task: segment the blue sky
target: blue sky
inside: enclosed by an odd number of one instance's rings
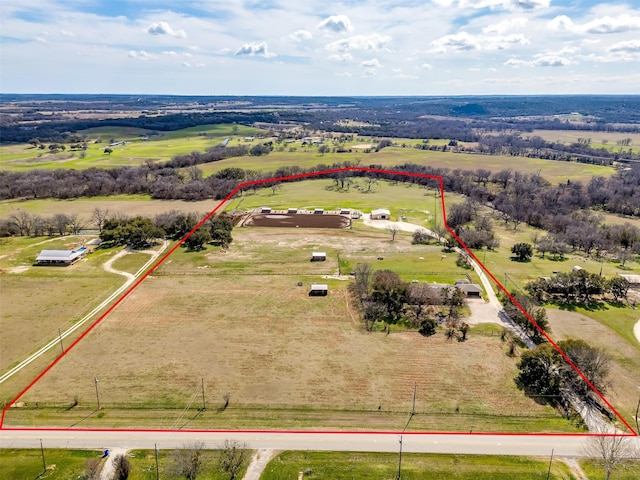
[[[591,0],[217,0],[1,0],[0,5],[0,91],[4,93],[106,93],[216,95],[455,95],[478,94],[640,94],[640,1],[602,2]]]

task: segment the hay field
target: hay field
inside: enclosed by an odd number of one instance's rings
[[[81,406],[95,403],[94,377],[99,377],[100,399],[106,411],[103,426],[118,420],[118,408],[162,407],[183,409],[192,399],[196,406],[200,400],[200,383],[203,378],[208,405],[221,405],[224,394],[229,394],[232,407],[243,408],[248,416],[263,409],[302,409],[307,412],[332,410],[409,411],[414,382],[417,386],[416,411],[446,415],[458,408],[463,414],[496,415],[495,429],[505,428],[499,417],[526,415],[546,419],[555,414],[524,396],[514,385],[515,360],[506,356],[498,336],[472,335],[465,343],[449,342],[441,333],[427,339],[414,332],[393,331],[390,335],[365,332],[347,295],[348,280],[324,277],[333,273],[337,263],[311,263],[307,254],[322,244],[336,251],[361,249],[437,257],[430,247],[412,246],[407,239],[390,242],[384,233],[332,232],[320,230],[242,228],[234,231],[235,240],[228,252],[200,252],[195,258],[181,249],[21,399],[30,404],[48,402],[69,405],[76,396]],[[329,297],[308,297],[309,283],[321,281],[330,285]],[[71,409],[60,421],[72,424],[87,413]],[[180,410],[173,410],[152,426],[170,426]],[[225,416],[208,417],[207,428],[225,427]],[[468,418],[458,422],[453,414],[448,423],[451,429],[468,429]],[[331,414],[313,426],[320,427],[330,422]],[[303,253],[281,258],[286,250]],[[368,420],[368,428],[377,428],[376,420]],[[12,421],[13,409],[6,418],[9,425]],[[265,418],[252,426],[265,426]]]

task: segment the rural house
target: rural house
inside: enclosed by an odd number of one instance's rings
[[[376,209],[371,212],[371,220],[390,220],[391,218],[390,211],[387,209]]]
[[[76,250],[42,250],[36,259],[36,265],[44,265],[67,266],[72,264],[87,254],[87,247],[82,247]]]

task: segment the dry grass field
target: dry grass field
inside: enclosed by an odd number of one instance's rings
[[[417,387],[416,411],[447,417],[448,429],[467,430],[470,415],[489,416],[496,421],[484,423],[487,430],[504,430],[503,418],[528,416],[553,422],[554,412],[525,397],[514,385],[515,360],[506,356],[498,335],[472,334],[467,342],[447,341],[441,333],[427,339],[414,332],[393,331],[390,335],[365,332],[347,295],[348,281],[326,276],[336,273],[337,260],[309,263],[309,253],[323,245],[328,251],[359,250],[411,255],[440,262],[440,252],[431,247],[412,246],[407,238],[391,243],[385,233],[288,229],[244,228],[234,231],[235,241],[227,253],[212,251],[193,254],[179,250],[23,397],[26,403],[69,405],[77,398],[80,406],[95,405],[95,376],[99,378],[100,399],[105,410],[101,425],[109,426],[118,421],[117,409],[156,406],[176,408],[150,426],[174,426],[172,421],[191,400],[195,409],[201,402],[201,378],[204,382],[206,403],[219,406],[228,393],[232,408],[242,408],[246,418],[256,417],[253,427],[268,426],[274,420],[255,415],[263,409],[296,409],[308,412],[364,410],[367,428],[389,427],[385,416],[373,417],[370,412],[409,412],[414,383]],[[11,409],[6,424],[30,422],[26,414],[39,415],[38,410]],[[73,409],[56,419],[65,426],[82,420],[87,411]],[[329,297],[309,297],[310,282],[329,283]],[[209,418],[208,428],[228,427],[232,421],[221,415]],[[306,424],[319,427],[336,426],[326,415]],[[522,420],[516,430],[528,424]]]
[[[552,309],[547,309],[554,339],[559,340],[570,338],[581,339],[594,346],[604,349],[613,359],[609,376],[610,386],[604,395],[632,425],[640,392],[638,388],[639,384],[640,360],[640,347],[637,342],[627,341],[606,326],[583,314],[575,312]],[[640,312],[635,318],[640,318]]]

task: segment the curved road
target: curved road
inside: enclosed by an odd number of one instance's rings
[[[141,253],[148,253],[152,257],[134,274],[111,269],[111,264],[118,258],[131,252],[127,250],[120,252],[105,263],[102,267],[109,272],[125,276],[128,280],[106,299],[85,316],[68,329],[62,333],[60,337],[56,337],[32,355],[27,358],[11,369],[0,376],[0,383],[2,383],[25,367],[52,348],[59,348],[61,338],[64,339],[71,335],[91,319],[110,303],[115,300],[148,268],[149,268],[158,257],[168,246],[169,242],[165,240],[162,245],[158,250],[147,250],[139,252]]]

